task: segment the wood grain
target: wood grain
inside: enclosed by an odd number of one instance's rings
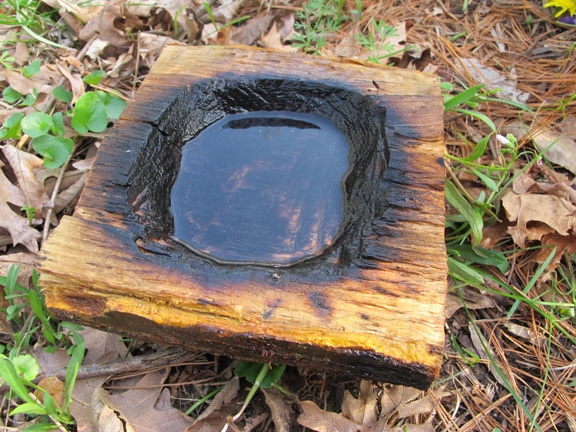
[[[437,76],[347,61],[237,47],[183,47],[167,46],[136,96],[103,144],[76,211],[73,217],[66,217],[44,245],[38,265],[49,309],[61,317],[120,332],[250,360],[281,362],[327,369],[378,380],[426,388],[439,374],[444,343],[444,311],[447,281],[444,235],[443,109]],[[302,81],[319,81],[368,96],[387,114],[385,127],[390,157],[382,178],[377,178],[373,217],[348,249],[356,252],[345,257],[334,252],[336,258],[319,264],[276,269],[259,266],[225,266],[186,253],[163,242],[146,242],[146,227],[129,202],[129,187],[141,151],[150,139],[159,133],[157,124],[165,128],[176,121],[173,106],[184,90],[193,91],[195,84],[206,79],[232,81],[250,76]]]

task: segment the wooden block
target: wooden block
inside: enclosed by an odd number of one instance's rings
[[[444,236],[443,101],[436,76],[348,61],[238,47],[187,47],[167,46],[132,102],[102,146],[74,216],[64,218],[43,247],[38,264],[48,307],[56,316],[111,330],[249,360],[291,364],[338,371],[375,380],[426,388],[437,377],[442,363],[447,269]],[[344,211],[337,233],[323,236],[313,223],[306,225],[294,206],[322,222],[324,205],[288,192],[288,187],[278,199],[292,203],[287,210],[297,222],[293,231],[281,228],[278,242],[284,244],[292,233],[303,231],[312,247],[297,247],[283,255],[264,229],[255,235],[255,248],[267,243],[260,255],[250,249],[227,255],[228,243],[194,252],[175,241],[170,192],[180,169],[183,145],[219,119],[239,113],[260,111],[274,112],[284,110],[322,117],[335,123],[351,143],[348,168],[342,188]],[[211,222],[209,218],[198,229],[201,235]],[[254,219],[266,208],[266,204],[253,212]],[[235,188],[249,187],[235,179]],[[234,214],[241,216],[241,200]],[[228,212],[229,201],[219,203]],[[255,189],[269,190],[263,183]],[[234,218],[226,221],[233,228]]]

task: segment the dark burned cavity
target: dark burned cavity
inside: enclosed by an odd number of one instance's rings
[[[314,115],[282,111],[257,112],[229,115],[211,125],[183,146],[179,173],[171,192],[171,208],[174,219],[174,238],[195,252],[229,262],[252,262],[286,264],[308,257],[317,255],[333,244],[344,216],[343,180],[348,169],[348,145],[345,136],[330,122]]]
[[[217,263],[287,267],[301,263],[344,262],[353,255],[363,225],[369,224],[378,203],[378,186],[388,157],[384,131],[384,111],[377,107],[372,97],[340,87],[311,82],[265,79],[226,81],[217,79],[204,82],[185,90],[166,111],[132,169],[128,199],[143,228],[142,240],[153,249],[173,253],[178,250],[185,251],[191,259],[209,259]]]

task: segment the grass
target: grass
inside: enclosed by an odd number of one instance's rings
[[[58,427],[63,429],[65,425],[72,425],[76,422],[70,414],[70,404],[78,370],[83,360],[85,349],[84,341],[78,332],[83,328],[75,324],[64,322],[55,322],[46,308],[41,289],[38,285],[38,276],[34,271],[32,276],[33,284],[31,288],[22,285],[17,282],[20,266],[12,266],[6,276],[0,276],[0,286],[4,287],[4,298],[8,306],[2,310],[13,329],[12,340],[7,344],[0,344],[0,376],[11,390],[7,395],[7,403],[0,409],[5,410],[5,422],[18,415],[25,415],[32,419],[34,426],[29,429]],[[50,392],[35,382],[40,373],[40,367],[34,357],[29,353],[33,351],[33,346],[42,341],[47,344],[46,351],[53,352],[60,348],[65,348],[70,356],[61,400],[57,401]],[[15,407],[9,410],[10,405]]]
[[[548,431],[560,429],[574,411],[576,384],[573,351],[576,344],[575,315],[576,295],[575,256],[565,252],[555,270],[548,270],[557,250],[551,247],[542,263],[533,260],[543,247],[536,242],[521,249],[507,235],[494,245],[485,246],[486,230],[506,220],[501,199],[517,177],[540,165],[557,171],[530,142],[511,135],[500,135],[497,118],[561,121],[575,115],[574,102],[576,95],[567,90],[571,85],[556,78],[559,70],[575,71],[570,62],[550,69],[541,61],[538,68],[524,65],[536,104],[527,105],[498,98],[497,93],[459,75],[442,84],[445,100],[447,149],[446,200],[449,208],[446,231],[451,293],[459,298],[463,308],[447,321],[448,341],[443,376],[432,388],[449,391],[450,397],[438,399],[434,424],[438,429],[459,431],[478,430]],[[36,274],[30,287],[17,283],[18,266],[0,278],[6,304],[4,311],[13,330],[10,342],[0,346],[0,376],[12,388],[4,405],[7,421],[22,413],[38,425],[66,428],[73,424],[69,411],[76,374],[84,354],[84,345],[75,325],[55,321],[46,310]],[[72,109],[69,91],[62,87],[52,96],[67,108],[60,112],[44,112],[35,105],[38,94],[19,94],[5,86],[2,101],[9,106],[37,108],[35,113],[8,118],[2,129],[3,139],[21,140],[24,136],[49,141],[48,147],[30,146],[58,169],[76,152],[81,135],[102,131],[109,119],[120,114],[116,95],[97,89],[105,74],[97,73],[84,75],[85,85],[95,89]],[[356,28],[356,43],[375,54],[370,60],[378,63],[397,53],[385,42],[395,34],[393,7],[371,12],[358,1],[351,10],[343,0],[310,0],[297,9],[293,46],[316,56],[329,49],[342,34]],[[0,23],[20,29],[28,44],[43,43],[57,47],[48,34],[57,24],[55,13],[34,0],[8,0]],[[452,59],[471,55],[473,41],[478,41],[474,53],[481,58],[499,57],[501,53],[485,51],[491,47],[478,37],[490,25],[480,21],[471,29],[452,21],[458,37],[426,36],[434,45],[437,62],[454,71],[458,70]],[[64,399],[58,402],[37,383],[38,366],[31,353],[35,343],[45,343],[49,350],[67,349],[70,356]],[[515,21],[507,15],[479,18],[507,23],[514,29],[544,25],[540,9],[532,9],[528,15],[537,19]],[[0,64],[7,69],[14,69],[30,78],[39,72],[40,60],[18,68],[14,57],[5,49],[0,55]],[[238,373],[254,384],[245,406],[271,371],[259,364],[248,372]],[[467,296],[472,292],[494,299],[494,306],[476,310]],[[78,135],[64,145],[64,125],[68,121]],[[431,27],[444,25],[440,18],[426,16]],[[189,409],[194,410],[219,391],[215,390]],[[541,33],[551,35],[554,29],[542,27]],[[32,220],[34,209],[22,209]],[[565,48],[568,56],[574,47],[573,43]],[[245,14],[228,25],[245,20]],[[465,1],[463,11],[473,6]],[[521,46],[526,37],[515,40]],[[546,87],[546,93],[537,93],[541,87]]]

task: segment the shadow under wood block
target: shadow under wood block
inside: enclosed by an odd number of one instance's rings
[[[56,316],[111,330],[249,360],[291,364],[338,371],[365,378],[425,388],[438,376],[442,361],[444,313],[447,274],[444,241],[443,107],[437,78],[420,73],[337,60],[245,48],[167,46],[112,133],[103,143],[74,217],[65,217],[44,246],[38,264],[48,306]]]

